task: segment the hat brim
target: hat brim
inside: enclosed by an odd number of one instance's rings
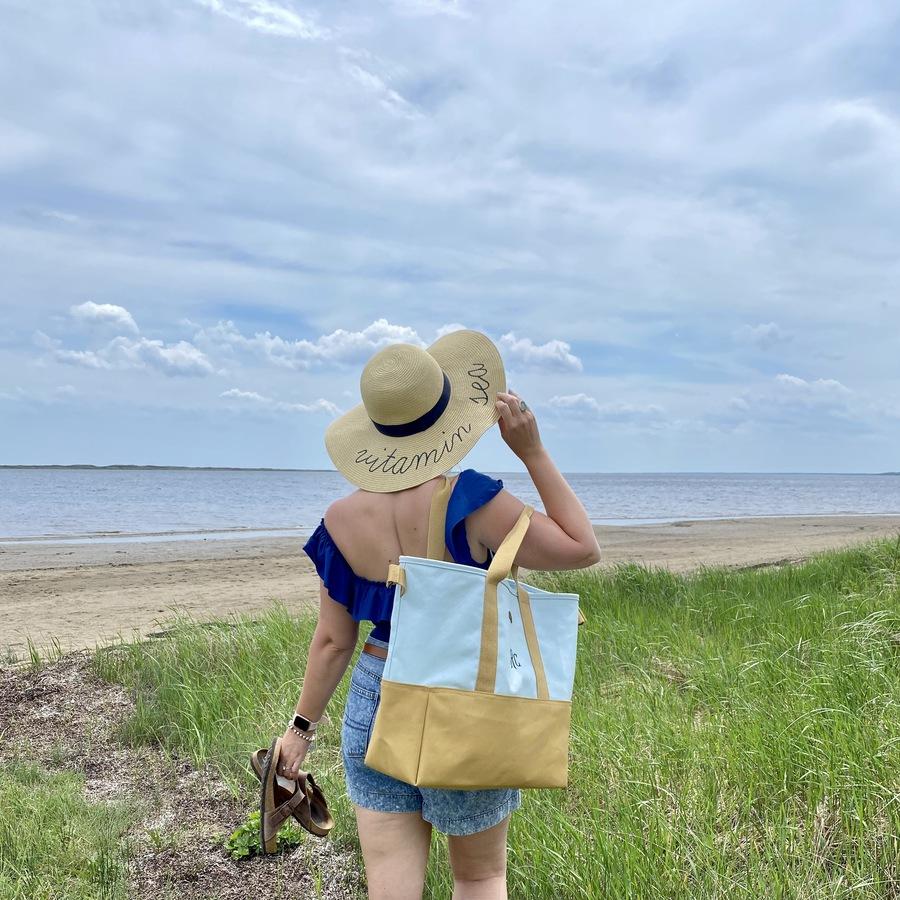
[[[403,437],[388,437],[377,429],[361,403],[331,423],[325,433],[326,448],[336,468],[352,483],[365,490],[376,492],[392,492],[415,486],[445,472],[460,462],[500,416],[496,408],[497,391],[506,391],[504,367],[497,348],[485,334],[470,330],[458,330],[445,335],[426,348],[447,375],[451,388],[450,398],[445,409],[433,425],[418,433]]]

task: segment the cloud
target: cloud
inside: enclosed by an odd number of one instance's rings
[[[124,307],[112,304],[98,304],[92,301],[88,301],[78,305],[70,306],[70,314],[78,320],[95,323],[110,324],[137,333],[139,329],[131,314]]]
[[[840,382],[834,379],[817,379],[809,381],[799,377],[784,373],[775,375],[775,383],[793,398],[802,398],[806,401],[818,403],[842,401],[853,392]]]
[[[287,339],[269,332],[257,332],[250,336],[243,334],[231,320],[218,322],[215,326],[198,330],[193,339],[201,345],[248,351],[278,366],[304,370],[319,366],[360,364],[368,360],[374,352],[392,343],[402,342],[425,348],[428,344],[413,327],[395,324],[381,317],[359,331],[340,329],[314,339]],[[583,368],[582,360],[571,353],[570,344],[560,340],[551,340],[539,345],[526,337],[520,338],[510,331],[496,341],[507,366],[546,372],[580,372]],[[440,326],[435,333],[437,338],[465,327],[456,322]]]
[[[257,332],[251,337],[247,337],[229,320],[197,332],[194,340],[205,345],[242,349],[264,358],[278,366],[294,369],[309,369],[316,365],[340,365],[364,362],[378,349],[399,342],[425,347],[425,343],[414,330],[403,325],[393,325],[385,319],[378,319],[358,332],[339,328],[312,341],[284,339],[267,331]]]
[[[249,337],[240,332],[233,321],[223,321],[210,328],[199,330],[193,340],[205,345],[242,349],[262,357],[277,366],[306,370],[316,365],[340,365],[364,362],[377,350],[392,343],[403,342],[422,347],[427,346],[415,330],[406,326],[395,325],[382,318],[375,321],[360,331],[338,329],[312,341],[304,339],[294,340],[286,339],[268,332],[258,332]]]
[[[142,337],[133,339],[120,335],[98,350],[76,350],[64,348],[61,341],[50,337],[40,330],[34,334],[34,344],[47,351],[58,362],[88,368],[106,370],[152,368],[170,376],[201,376],[213,373],[215,369],[206,355],[191,343],[184,341],[168,344],[160,340],[153,340]]]
[[[564,341],[554,339],[541,344],[536,344],[529,338],[518,338],[515,333],[509,332],[501,336],[497,343],[504,357],[506,364],[512,367],[521,367],[546,371],[569,372],[580,372],[583,368],[582,360],[571,353],[570,345]]]
[[[327,412],[333,417],[340,415],[342,411],[338,406],[330,401],[320,398],[310,403],[294,403],[276,400],[253,391],[246,391],[236,388],[232,388],[221,393],[221,397],[238,401],[242,403],[279,412],[300,413],[306,413]]]
[[[303,17],[287,6],[281,5],[270,0],[195,0],[199,5],[255,31],[274,36],[299,38],[307,40],[321,40],[329,37],[329,32]]]
[[[79,392],[73,385],[66,384],[53,387],[31,387],[27,389],[17,386],[8,390],[0,390],[0,401],[46,405],[59,404],[78,396]]]
[[[665,422],[665,414],[662,408],[653,404],[642,406],[620,401],[609,403],[601,403],[593,397],[583,393],[567,395],[558,395],[551,397],[547,404],[555,411],[591,420],[647,427],[658,427]]]
[[[753,326],[749,325],[743,325],[733,333],[734,339],[739,342],[750,345],[762,350],[769,350],[779,344],[790,340],[791,336],[786,334],[774,321]]]
[[[393,114],[408,119],[415,119],[420,117],[421,113],[396,91],[389,86],[381,77],[356,63],[348,60],[344,63],[346,70],[353,80],[371,94],[377,98],[381,106]]]
[[[450,323],[439,327],[436,331],[435,339],[437,339],[455,331],[466,330],[467,326],[457,323]]]
[[[703,416],[712,427],[743,431],[760,425],[788,429],[797,433],[822,433],[835,430],[853,432],[870,431],[874,422],[876,408],[868,399],[861,397],[838,380],[829,378],[807,379],[786,373],[780,373],[767,381],[746,389],[729,399],[723,408],[710,410]]]
[[[729,397],[744,399],[755,422],[780,409],[786,427],[799,414],[821,422],[828,397],[836,429],[840,415],[873,421],[864,396],[893,402],[899,310],[896,235],[900,234],[896,47],[900,27],[893,4],[773,4],[762,19],[752,6],[689,0],[677,6],[580,3],[565,17],[546,4],[443,3],[439,0],[193,0],[193,3],[100,4],[115,14],[83,15],[83,5],[63,1],[15,5],[29,14],[6,16],[0,75],[18,87],[0,102],[0,188],[9,199],[1,225],[0,262],[9,295],[0,329],[0,384],[14,385],[34,348],[27,345],[36,327],[63,340],[44,354],[92,400],[98,373],[122,366],[173,367],[164,360],[182,337],[218,368],[228,364],[228,379],[103,378],[104,392],[151,406],[227,402],[218,395],[226,386],[255,385],[263,396],[292,397],[290,375],[307,371],[303,396],[344,399],[353,367],[380,347],[368,324],[401,321],[415,325],[412,338],[429,344],[441,323],[463,321],[503,340],[507,362],[536,406],[544,398],[582,393],[599,399],[658,405],[671,417],[727,411]],[[98,306],[126,303],[140,329],[105,322],[119,330],[88,341],[55,330],[54,316],[88,298]],[[747,464],[746,442],[686,445],[658,466]],[[877,443],[809,448],[812,466],[869,465]],[[776,435],[754,458],[794,464],[811,443]],[[898,439],[895,419],[879,424],[877,452],[888,454]],[[223,319],[233,330],[206,344],[191,336]],[[575,436],[565,439],[570,464],[593,464]],[[842,399],[814,382],[831,379],[856,389]],[[766,380],[751,363],[765,352],[777,359]],[[775,372],[801,377],[812,387],[777,383]],[[629,451],[607,460],[611,467],[631,464]],[[130,338],[130,344],[106,348],[114,333]],[[162,339],[155,351],[137,340]]]
[[[68,212],[48,209],[39,211],[39,215],[45,218],[61,222],[72,225],[82,222],[82,217]]]

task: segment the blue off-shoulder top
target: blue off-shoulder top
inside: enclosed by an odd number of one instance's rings
[[[373,621],[376,626],[370,636],[389,642],[391,613],[393,603],[394,587],[359,576],[351,568],[328,531],[323,518],[302,549],[313,562],[319,575],[332,598],[346,607],[355,621]],[[472,469],[465,469],[459,475],[454,484],[448,504],[445,532],[445,542],[454,562],[486,569],[493,555],[489,552],[485,563],[476,562],[471,556],[465,525],[465,517],[491,500],[503,487],[503,482]]]

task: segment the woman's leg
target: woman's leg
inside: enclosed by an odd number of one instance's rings
[[[430,845],[432,826],[422,818],[421,812],[381,812],[354,804],[361,847],[364,860],[370,900],[421,900]]]
[[[511,816],[507,815],[500,823],[485,830],[468,835],[448,835],[449,854],[454,880],[453,900],[507,900],[506,871],[507,849],[507,834]]]

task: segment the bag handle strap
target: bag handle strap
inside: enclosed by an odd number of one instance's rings
[[[450,496],[452,492],[453,481],[443,474],[443,483],[432,495],[429,517],[427,544],[427,558],[448,561],[450,557],[445,542],[446,515]]]
[[[520,514],[516,522],[496,551],[489,567],[485,581],[483,613],[478,670],[475,691],[494,693],[497,668],[499,633],[497,589],[500,583],[511,575],[516,581],[517,593],[519,588],[518,579],[518,567],[515,563],[515,559],[529,526],[534,507],[526,504]]]
[[[452,492],[453,480],[444,475],[442,485],[433,493],[429,513],[426,558],[451,561],[451,557],[446,546],[445,537],[446,515],[450,496]],[[406,589],[406,581],[404,569],[398,564],[390,564],[386,581],[387,586],[399,585],[401,597]]]
[[[529,526],[534,507],[526,504],[515,523],[496,551],[488,569],[487,579],[490,584],[497,585],[512,574],[513,578],[517,578],[518,568],[515,564],[515,558],[519,550]]]

